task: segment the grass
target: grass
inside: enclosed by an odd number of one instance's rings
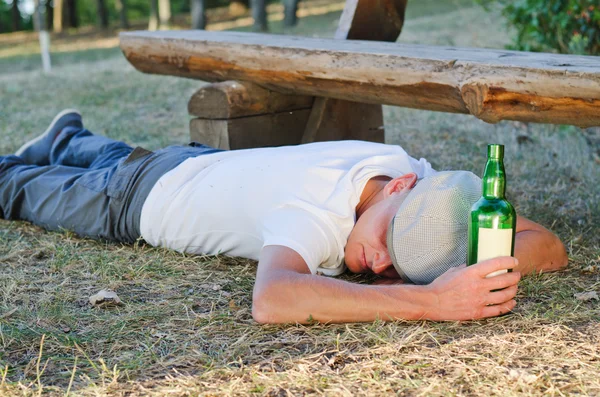
[[[387,142],[403,145],[412,156],[428,158],[437,169],[467,169],[481,174],[486,142],[505,143],[510,196],[518,212],[554,230],[567,245],[571,268],[562,272],[524,278],[521,284],[515,313],[483,321],[459,323],[406,322],[336,325],[258,326],[251,318],[251,296],[256,263],[238,258],[189,256],[140,244],[131,246],[81,239],[71,233],[50,233],[25,222],[0,221],[0,395],[165,396],[214,395],[464,395],[600,395],[600,302],[578,301],[574,293],[600,290],[600,241],[599,132],[570,127],[504,122],[491,126],[468,116],[385,107]],[[83,111],[85,124],[93,131],[152,149],[188,140],[187,100],[202,83],[183,79],[142,75],[129,66],[116,48],[80,49],[94,46],[93,39],[64,39],[51,76],[41,75],[34,41],[11,53],[0,37],[0,154],[14,152],[25,140],[39,134],[59,109],[76,106]],[[464,1],[423,1],[409,3],[407,22],[400,41],[421,43],[500,47],[509,41],[498,15],[488,14]],[[293,33],[328,36],[334,32],[339,12],[303,19]],[[117,307],[91,308],[87,297],[106,287],[115,290],[126,305]],[[344,275],[351,282],[369,282],[357,276]]]

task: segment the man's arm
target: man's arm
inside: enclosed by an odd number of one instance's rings
[[[519,260],[519,266],[515,269],[524,274],[544,272],[558,270],[567,266],[568,259],[564,245],[557,236],[542,226],[534,222],[523,217],[518,217],[515,240],[515,247],[514,256]]]
[[[256,321],[262,323],[306,323],[312,320],[323,322],[360,322],[401,319],[412,320],[422,319],[439,320],[468,320],[496,316],[511,311],[516,303],[513,298],[516,294],[520,273],[514,272],[487,279],[486,275],[497,270],[516,267],[515,259],[509,257],[495,258],[467,268],[461,267],[450,269],[429,285],[370,285],[356,284],[323,276],[311,275],[307,266],[301,256],[291,249],[281,246],[267,246],[261,251],[253,297],[253,316]]]

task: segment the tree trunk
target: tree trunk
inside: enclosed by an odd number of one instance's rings
[[[251,0],[252,15],[254,20],[254,30],[258,32],[264,32],[268,31],[267,19],[266,6],[266,0]]]
[[[64,12],[63,8],[64,4],[64,0],[54,0],[53,23],[53,31],[56,33],[61,33],[63,29],[63,16]]]
[[[148,30],[153,31],[157,30],[158,28],[158,0],[150,0],[150,10],[149,23]]]
[[[205,29],[206,25],[205,3],[204,0],[191,0],[191,11],[192,29]]]
[[[99,27],[103,29],[107,29],[109,23],[108,18],[108,14],[106,6],[105,0],[97,0],[97,23]]]
[[[45,14],[46,20],[45,25],[47,30],[51,32],[53,25],[53,10],[52,1],[50,0],[45,0]]]
[[[120,19],[120,25],[122,29],[127,29],[129,28],[129,24],[127,16],[127,7],[126,0],[116,0],[115,3],[116,8],[119,13]]]
[[[34,31],[38,32],[42,30],[41,23],[42,19],[40,16],[40,5],[39,0],[34,0],[34,8],[33,12],[32,19],[34,30]]]
[[[67,10],[67,19],[69,23],[69,27],[76,28],[78,27],[77,6],[77,0],[66,0]]]
[[[298,4],[299,0],[284,0],[284,26],[289,28],[295,26],[297,23],[297,12]]]
[[[159,27],[159,29],[164,30],[168,29],[171,21],[171,9],[170,0],[158,0]]]
[[[12,31],[16,31],[20,30],[20,22],[21,16],[18,7],[18,0],[13,0],[12,7]]]

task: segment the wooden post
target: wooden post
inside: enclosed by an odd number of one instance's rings
[[[50,51],[49,50],[50,44],[50,40],[49,35],[45,27],[45,20],[42,16],[42,10],[43,6],[41,5],[39,0],[35,0],[34,5],[34,27],[38,32],[40,44],[42,63],[44,73],[50,73],[51,69]]]
[[[190,134],[192,140],[222,149],[232,149],[297,144],[301,138],[309,115],[313,100],[311,96],[285,95],[271,91],[251,83],[241,83],[232,81],[204,85],[193,95],[188,104],[188,112],[197,118],[190,120]]]

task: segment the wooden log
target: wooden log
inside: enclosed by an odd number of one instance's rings
[[[335,35],[335,39],[356,40],[383,41],[395,42],[402,30],[407,0],[347,0]]]
[[[310,109],[300,110],[223,120],[218,120],[197,118],[190,120],[190,135],[192,140],[214,147],[224,149],[236,149],[288,145],[296,144],[300,142],[310,111]]]
[[[247,82],[242,83],[233,81],[224,82],[205,85],[195,92],[188,103],[188,111],[192,115],[208,119],[222,119],[237,118],[245,116],[273,113],[304,109],[309,109],[312,105],[314,98],[309,96],[289,95],[282,94],[265,89],[255,84]]]
[[[534,53],[484,49],[468,49],[375,42],[350,41],[231,32],[179,31],[160,32],[124,32],[120,34],[122,50],[129,61],[141,72],[189,77],[210,81],[237,80],[250,81],[283,93],[330,97],[366,103],[384,104],[439,111],[473,114],[491,122],[502,119],[576,125],[584,127],[600,125],[600,57]],[[473,103],[472,86],[479,87],[480,95]]]

